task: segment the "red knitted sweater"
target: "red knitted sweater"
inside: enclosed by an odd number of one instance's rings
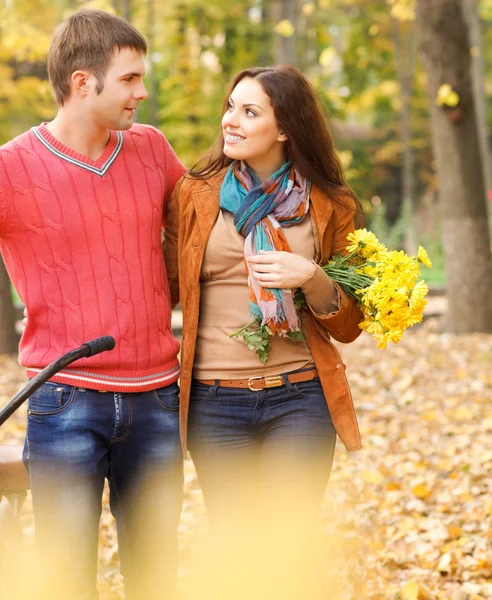
[[[127,392],[146,391],[167,385],[178,379],[179,367],[177,358],[179,343],[171,333],[171,313],[168,283],[161,248],[161,233],[167,200],[184,169],[165,137],[155,128],[136,124],[126,131],[112,131],[108,145],[100,158],[95,162],[71,150],[57,141],[43,125],[26,132],[0,148],[0,241],[2,254],[12,281],[28,310],[28,323],[20,344],[20,362],[31,376],[64,353],[91,339],[104,335],[112,335],[116,341],[115,350],[77,361],[51,380],[92,389]]]

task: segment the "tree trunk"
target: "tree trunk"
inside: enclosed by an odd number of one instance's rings
[[[417,19],[420,35],[420,49],[428,84],[434,152],[436,157],[449,304],[449,327],[455,333],[492,332],[492,264],[486,210],[486,204],[470,70],[470,49],[466,25],[463,18],[460,0],[417,0]],[[440,85],[449,84],[459,97],[458,106],[438,106],[436,100]]]
[[[10,279],[2,259],[0,257],[0,354],[5,354],[16,353],[18,349],[18,337],[15,330],[15,312],[12,300],[11,293]]]
[[[414,31],[412,24],[406,22],[400,23],[396,18],[392,19],[398,80],[400,85],[400,94],[402,105],[400,124],[400,139],[402,146],[402,206],[404,212],[408,217],[405,234],[405,248],[408,254],[416,254],[418,247],[417,221],[418,217],[418,203],[415,191],[415,158],[411,143],[412,139],[411,118],[411,97],[412,93],[415,59]]]
[[[261,32],[259,41],[258,56],[258,65],[263,66],[270,65],[274,62],[272,49],[273,45],[272,40],[273,36],[272,29],[272,8],[270,0],[262,0],[261,7]]]
[[[296,57],[295,46],[296,36],[295,32],[292,36],[286,37],[277,32],[275,35],[275,60],[276,64],[285,64],[296,65]],[[276,24],[284,20],[289,20],[295,30],[297,22],[297,0],[275,0],[274,11],[274,18]]]
[[[129,22],[131,22],[132,18],[132,1],[130,0],[123,0],[123,18]]]
[[[488,144],[488,132],[486,111],[486,96],[484,84],[484,69],[482,35],[478,11],[478,0],[465,0],[462,4],[463,15],[468,28],[471,51],[472,78],[474,95],[475,110],[477,122],[477,129],[479,140],[485,187],[488,195],[492,189],[491,159]]]
[[[318,23],[317,23],[319,7],[319,0],[315,0],[311,3],[313,6],[313,11],[312,15],[306,15],[306,49],[301,48],[301,52],[305,51],[305,61],[308,72],[314,71],[318,69],[318,55],[317,32]]]

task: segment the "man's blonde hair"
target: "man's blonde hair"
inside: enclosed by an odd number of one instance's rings
[[[68,18],[56,29],[51,42],[48,57],[48,72],[50,81],[57,104],[62,107],[70,96],[70,77],[75,70],[88,70],[94,74],[98,83],[97,94],[103,90],[104,79],[115,51],[125,48],[131,48],[146,54],[147,46],[145,39],[133,26],[123,19],[104,11],[84,9],[75,13]]]

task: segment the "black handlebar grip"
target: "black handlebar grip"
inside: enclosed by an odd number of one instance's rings
[[[82,345],[88,347],[90,352],[87,356],[93,356],[99,353],[106,351],[112,350],[115,346],[115,339],[111,336],[105,336],[94,339]]]

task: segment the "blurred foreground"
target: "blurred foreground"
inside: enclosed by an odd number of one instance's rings
[[[420,327],[408,331],[400,345],[377,351],[373,340],[364,334],[353,344],[340,348],[348,365],[348,372],[360,421],[364,448],[350,455],[340,445],[337,449],[332,477],[325,496],[318,535],[314,545],[315,557],[310,587],[304,597],[313,600],[399,599],[404,600],[476,600],[492,598],[492,363],[492,336],[475,334],[458,338],[439,332],[439,321],[430,319]],[[205,505],[191,460],[185,462],[185,500],[180,528],[181,551],[179,577],[180,600],[218,600],[212,586],[219,580],[222,593],[228,588],[228,599],[247,600],[250,583],[262,575],[244,567],[242,572],[231,570],[230,559],[247,553],[248,549],[228,538],[228,549],[221,557],[221,572],[215,574],[209,558],[216,553],[209,536]],[[115,527],[106,500],[101,524],[99,585],[101,600],[120,600],[122,588],[118,563]],[[23,384],[24,374],[13,358],[0,357],[1,405]],[[25,415],[21,410],[0,429],[0,443],[23,443]],[[29,498],[21,514],[27,554],[32,546],[34,529]],[[283,557],[269,556],[273,567]],[[268,556],[261,544],[255,550]],[[282,597],[281,589],[269,597]]]

